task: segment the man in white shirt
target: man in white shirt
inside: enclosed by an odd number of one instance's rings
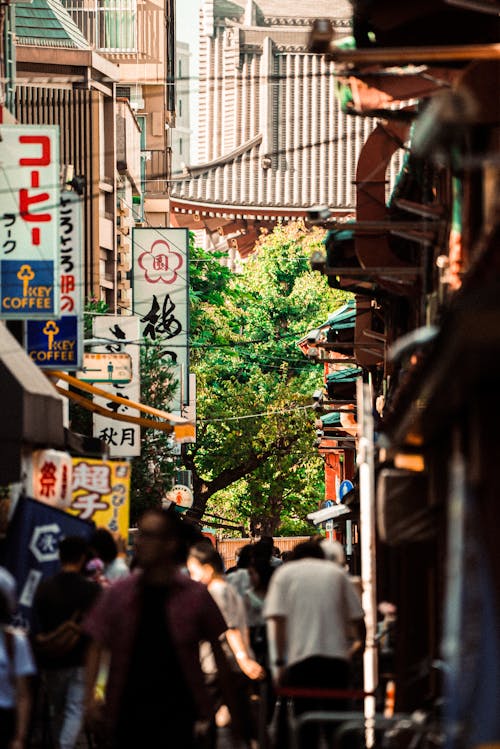
[[[272,578],[264,606],[264,615],[268,621],[269,637],[274,643],[274,674],[276,683],[283,686],[328,689],[347,689],[349,685],[349,661],[355,647],[363,647],[365,632],[362,608],[357,594],[346,572],[339,566],[325,559],[319,543],[306,542],[295,547],[294,560],[276,570]],[[346,706],[338,701],[297,699],[294,706],[298,714],[311,709],[342,709]],[[314,726],[302,730],[301,746],[310,748],[316,746],[317,736]],[[350,635],[353,625],[357,628],[359,639],[353,646]],[[286,738],[282,736],[280,746],[287,746]]]

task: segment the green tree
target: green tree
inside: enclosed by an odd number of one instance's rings
[[[324,233],[320,230],[307,231],[301,222],[280,226],[260,240],[255,253],[246,263],[241,274],[233,274],[221,265],[218,258],[193,248],[192,263],[191,367],[197,375],[197,443],[185,449],[184,464],[192,471],[195,499],[193,514],[201,518],[210,499],[210,510],[230,508],[229,516],[237,520],[245,520],[252,531],[274,533],[283,525],[299,527],[306,514],[323,496],[323,465],[312,446],[315,435],[310,396],[320,374],[318,367],[306,361],[297,347],[297,341],[310,329],[323,322],[331,311],[342,304],[346,295],[329,289],[326,279],[310,270],[309,257],[322,243]]]
[[[172,454],[172,437],[167,432],[151,428],[141,428],[141,455],[132,460],[131,483],[131,521],[133,525],[142,511],[153,506],[158,506],[172,484],[175,467],[175,460]],[[141,344],[140,357],[141,385],[141,401],[161,410],[168,411],[170,402],[178,384],[173,375],[173,370],[161,356],[161,339],[154,342],[143,340]]]

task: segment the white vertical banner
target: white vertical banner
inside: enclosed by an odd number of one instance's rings
[[[188,348],[189,308],[188,231],[184,229],[152,228],[134,228],[132,236],[133,246],[133,304],[134,314],[140,318],[142,336],[149,341],[158,343],[165,362],[173,368],[175,378],[179,385],[168,407],[168,411],[180,413],[183,406],[189,404],[189,352]]]
[[[59,127],[54,125],[0,125],[0,318],[11,319],[37,319],[56,318],[60,317],[59,262],[60,223],[59,218],[60,178],[59,143]]]
[[[105,315],[94,318],[93,331],[95,338],[109,339],[109,343],[94,347],[94,352],[119,353],[128,353],[132,360],[132,380],[129,384],[109,383],[99,383],[99,387],[113,394],[135,402],[140,402],[140,325],[138,316],[112,316]],[[112,458],[123,458],[139,456],[141,452],[140,425],[116,420],[97,414],[93,414],[93,435],[107,443]],[[94,401],[98,404],[121,414],[140,415],[138,411],[94,395]],[[122,341],[136,341],[128,345]]]
[[[82,369],[83,360],[83,295],[84,279],[83,256],[83,199],[74,192],[62,191],[60,197],[60,238],[59,242],[60,260],[60,291],[61,317],[56,320],[28,320],[26,326],[25,347],[30,358],[40,367],[53,368],[61,368],[67,371]]]

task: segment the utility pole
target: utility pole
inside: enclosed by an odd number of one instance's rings
[[[372,407],[373,403],[371,383],[364,383],[360,377],[357,382],[357,405],[360,418],[360,434],[357,457],[359,473],[361,565],[362,591],[362,604],[364,612],[366,629],[366,642],[363,661],[364,671],[364,692],[373,695],[378,684],[378,662],[376,644],[376,558],[375,535],[375,497],[374,474],[374,431]],[[368,696],[364,703],[366,746],[370,749],[374,744],[374,724],[376,708],[375,696]]]

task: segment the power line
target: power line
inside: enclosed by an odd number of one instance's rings
[[[305,406],[301,406],[289,409],[278,410],[238,416],[218,418],[208,419],[210,418],[205,418],[197,419],[197,422],[208,423],[212,423],[221,422],[242,420],[261,417],[280,415],[313,409],[315,405],[307,405]]]

